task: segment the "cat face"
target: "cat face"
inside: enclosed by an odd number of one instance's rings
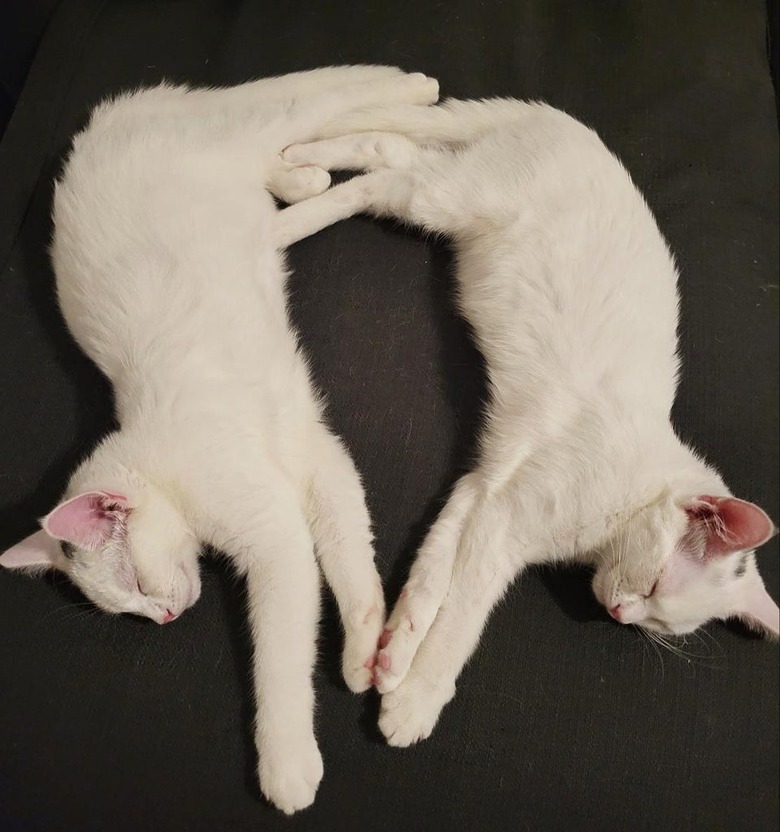
[[[200,592],[197,543],[171,505],[157,495],[147,495],[141,505],[131,506],[125,496],[105,491],[87,491],[61,503],[41,522],[43,529],[1,555],[0,564],[8,568],[39,569],[56,568],[66,573],[88,598],[105,611],[112,613],[133,613],[163,624],[173,620],[198,599]]]
[[[645,509],[623,527],[603,555],[604,559],[594,575],[593,592],[614,619],[624,624],[633,624],[659,633],[677,635],[689,633],[713,618],[739,617],[753,628],[778,636],[778,607],[767,592],[757,570],[752,550],[767,541],[774,533],[774,526],[764,512],[754,504],[728,497],[702,496],[680,507],[669,498]]]

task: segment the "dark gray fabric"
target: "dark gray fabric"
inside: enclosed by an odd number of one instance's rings
[[[636,632],[605,619],[580,571],[527,573],[492,617],[483,640],[430,741],[404,752],[385,747],[376,732],[377,700],[350,696],[339,679],[339,630],[332,603],[326,604],[317,677],[317,729],[327,770],[314,808],[289,821],[263,804],[254,781],[249,663],[242,590],[222,563],[206,564],[203,597],[181,620],[168,627],[95,613],[67,583],[0,573],[0,830],[432,830],[776,830],[778,823],[778,648],[733,626],[714,625],[686,644],[683,657],[659,652]],[[165,77],[197,84],[233,84],[254,77],[335,63],[394,63],[439,77],[445,95],[540,97],[593,125],[627,165],[655,211],[681,266],[683,381],[674,417],[682,434],[718,463],[735,492],[760,503],[778,520],[778,135],[766,49],[764,0],[598,3],[399,0],[385,3],[63,0],[48,30],[0,152],[0,549],[28,533],[60,493],[73,466],[112,424],[110,388],[73,344],[58,314],[47,255],[51,185],[70,135],[82,124],[90,106],[108,93]],[[418,544],[458,471],[467,467],[485,391],[481,362],[451,304],[450,256],[446,246],[386,224],[356,217],[299,244],[291,251],[293,314],[319,383],[328,396],[330,421],[343,434],[364,477],[389,601],[394,600]],[[775,599],[778,594],[777,538],[760,553],[760,566]]]

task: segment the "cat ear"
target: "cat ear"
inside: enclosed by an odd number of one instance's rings
[[[59,568],[60,560],[62,555],[59,543],[43,530],[40,530],[10,548],[0,556],[0,566],[10,569],[18,569],[41,570],[51,568]]]
[[[767,591],[763,582],[756,571],[751,575],[739,608],[734,611],[734,615],[741,619],[751,629],[767,634],[777,639],[780,632],[780,609]]]
[[[124,523],[131,510],[126,498],[120,495],[99,491],[92,491],[83,493],[60,504],[40,522],[43,528],[51,537],[68,542],[82,549],[93,550],[101,547],[113,536],[118,525]]]
[[[729,497],[700,496],[696,501],[685,508],[692,523],[700,524],[706,532],[705,553],[709,556],[719,556],[759,547],[769,540],[776,532],[774,525],[766,513],[758,506],[749,502]]]

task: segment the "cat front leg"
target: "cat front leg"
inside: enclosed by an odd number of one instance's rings
[[[477,498],[477,475],[468,473],[457,483],[446,505],[426,537],[413,565],[408,580],[397,601],[379,642],[379,650],[374,671],[374,681],[378,691],[383,694],[394,690],[403,681],[422,642],[434,621],[449,588],[463,525]]]
[[[394,80],[408,73],[396,67],[376,65],[353,65],[326,67],[260,79],[224,89],[206,89],[189,91],[188,98],[192,107],[197,107],[203,102],[243,114],[255,108],[265,108],[281,104],[285,105],[294,100],[315,99],[327,93],[342,93],[345,87],[363,84],[374,84]]]
[[[317,426],[320,430],[315,453],[315,470],[307,503],[307,513],[318,559],[326,579],[336,599],[344,629],[344,645],[341,672],[347,685],[356,694],[371,688],[378,640],[384,626],[385,616],[384,597],[381,582],[375,566],[369,515],[360,478],[351,458],[340,441],[322,426]]]
[[[366,211],[377,216],[392,217],[440,233],[450,233],[461,225],[458,189],[452,187],[451,177],[453,153],[418,146],[406,137],[387,133],[362,133],[314,142],[291,145],[281,153],[281,162],[288,164],[313,165],[324,170],[368,170],[373,171],[336,187],[310,201],[324,207],[329,199],[336,203],[353,187],[360,192],[360,207],[353,207],[352,213]],[[301,208],[301,216],[319,209],[312,205],[307,209]],[[332,222],[348,215],[334,212]],[[293,211],[289,215],[290,221],[297,216]]]
[[[279,129],[280,148],[296,142],[310,141],[318,136],[324,124],[333,121],[337,122],[342,115],[352,110],[393,104],[428,105],[437,102],[439,89],[437,81],[420,73],[410,73],[376,80],[345,84],[337,89],[329,89],[312,96],[295,96],[288,102],[285,118]]]
[[[416,177],[403,171],[388,169],[389,160],[394,160],[397,167],[409,166],[417,151],[413,144],[402,137],[381,134],[377,136],[354,135],[321,142],[293,145],[283,151],[280,157],[280,165],[312,165],[314,170],[368,169],[377,168],[370,173],[355,177],[313,198],[304,200],[283,210],[276,215],[278,247],[284,248],[336,222],[365,211],[387,216],[404,216],[417,188]]]
[[[314,698],[312,676],[315,660],[320,598],[320,582],[310,534],[296,490],[285,483],[283,472],[269,471],[261,482],[246,475],[239,486],[237,470],[233,476],[236,485],[228,494],[221,490],[218,515],[214,514],[215,497],[212,488],[210,506],[205,492],[201,503],[215,520],[211,542],[229,555],[241,574],[246,575],[248,619],[253,645],[253,676],[256,701],[255,741],[258,755],[258,776],[261,790],[270,803],[289,815],[312,804],[324,771],[313,728]],[[247,458],[258,468],[263,462]]]
[[[311,676],[315,658],[316,633],[319,608],[319,580],[310,545],[300,539],[298,557],[291,550],[297,545],[292,539],[287,542],[288,556],[269,563],[267,558],[247,569],[247,584],[251,627],[254,643],[254,673],[257,708],[255,732],[260,787],[267,800],[288,815],[307,807],[313,802],[323,774],[323,763],[313,731],[314,695]]]
[[[411,166],[419,153],[418,148],[406,138],[390,134],[368,133],[325,141],[291,145],[282,152],[278,162],[269,175],[267,185],[271,193],[289,204],[293,204],[320,194],[327,190],[330,183],[329,170],[373,170],[383,168],[402,168]]]
[[[463,534],[453,570],[450,587],[426,636],[418,648],[410,669],[399,686],[383,696],[379,721],[379,727],[390,745],[402,747],[427,738],[434,728],[442,709],[454,695],[456,679],[477,644],[490,612],[514,578],[517,570],[507,552],[506,523],[501,506],[489,504],[479,508],[479,516],[470,520]]]

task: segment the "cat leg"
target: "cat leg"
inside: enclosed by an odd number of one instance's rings
[[[389,134],[361,134],[354,136],[327,141],[292,145],[281,153],[279,163],[271,172],[267,180],[267,188],[275,196],[289,204],[293,204],[320,194],[327,190],[330,184],[329,170],[363,169],[368,170],[387,167],[398,168],[410,166],[418,151],[415,145],[405,138]],[[318,163],[317,159],[323,159],[323,164]]]
[[[355,108],[394,104],[408,104],[425,105],[434,103],[438,98],[439,82],[420,73],[411,73],[369,82],[346,84],[337,89],[328,90],[309,97],[293,97],[285,109],[285,118],[278,121],[276,128],[281,148],[295,142],[309,141],[316,138],[323,125],[327,122],[338,119],[344,114]]]
[[[311,164],[326,170],[370,169],[372,173],[357,177],[313,199],[287,209],[279,219],[285,226],[283,239],[288,243],[319,230],[329,224],[362,211],[383,217],[393,217],[438,233],[459,233],[470,223],[473,212],[473,193],[463,188],[457,177],[458,158],[451,150],[420,147],[405,137],[391,134],[367,133],[289,146],[282,154],[282,160],[292,164]]]
[[[414,189],[411,179],[404,181],[387,172],[355,178],[337,186],[317,198],[304,201],[277,214],[278,246],[284,248],[338,221],[371,208],[377,208],[390,200],[398,203],[393,210],[389,205],[385,207],[385,213],[397,215],[409,200]],[[419,150],[405,138],[388,134],[368,134],[311,143],[292,145],[281,154],[280,165],[289,166],[304,164],[303,168],[291,167],[290,173],[296,170],[328,170],[408,167]]]
[[[384,597],[381,582],[375,566],[370,520],[360,479],[351,458],[339,440],[323,427],[308,503],[309,523],[320,565],[336,599],[345,633],[342,666],[343,677],[348,687],[357,694],[372,686],[372,672],[378,640],[383,628],[385,617]]]
[[[379,131],[401,134],[421,143],[432,144],[443,143],[456,144],[472,141],[501,125],[518,120],[538,109],[538,105],[512,99],[474,100],[465,101],[448,99],[439,106],[429,107],[384,104],[377,107],[361,108],[357,105],[347,113],[334,117],[323,126],[317,137],[323,139],[354,133]]]
[[[336,186],[322,194],[289,207],[277,214],[277,245],[285,247],[338,221],[364,211],[380,216],[388,216],[411,222],[433,231],[447,232],[452,221],[449,212],[441,206],[449,197],[437,184],[447,172],[448,154],[417,147],[406,138],[389,134],[369,134],[368,136],[356,135],[288,147],[282,154],[283,161],[295,160],[294,164],[311,164],[324,169],[378,168],[373,171]]]
[[[320,68],[260,79],[242,84],[226,89],[203,91],[207,94],[215,94],[223,98],[227,95],[231,102],[240,105],[252,105],[259,103],[266,106],[271,99],[282,100],[305,96],[314,96],[323,92],[341,89],[346,85],[368,82],[376,82],[396,78],[407,74],[398,67],[377,65],[346,65]]]
[[[297,143],[286,148],[281,154],[282,162],[291,165],[316,166],[327,171],[342,170],[373,170],[385,168],[401,169],[411,167],[422,155],[422,151],[411,141],[405,137],[390,133],[369,132],[306,143]]]
[[[279,165],[273,169],[268,178],[267,187],[271,193],[289,204],[293,204],[320,194],[327,190],[330,184],[329,170],[372,170],[384,168],[409,168],[421,154],[420,149],[406,138],[392,134],[366,133],[331,140],[291,145],[280,154]]]
[[[243,487],[234,489],[220,500],[222,510],[213,532],[209,541],[229,555],[246,580],[249,623],[254,648],[253,675],[256,700],[255,742],[258,754],[258,774],[261,791],[271,803],[289,815],[312,804],[324,770],[313,729],[314,696],[312,674],[315,660],[320,598],[320,582],[310,534],[296,492],[285,485],[283,474],[271,472],[274,488],[258,486],[256,478],[242,477]],[[215,497],[204,494],[200,502],[205,508],[203,515],[209,514]],[[214,481],[225,483],[224,473]]]
[[[467,524],[456,559],[448,592],[427,635],[420,645],[409,672],[397,688],[383,696],[378,726],[390,745],[406,746],[428,737],[433,729],[444,706],[454,696],[456,680],[462,668],[475,648],[490,612],[516,575],[517,567],[506,554],[506,522],[499,507],[492,502],[480,509],[478,520]]]
[[[274,233],[277,247],[282,249],[339,221],[368,210],[390,216],[400,215],[403,210],[403,205],[411,199],[415,189],[412,177],[400,176],[398,171],[382,170],[355,177],[330,189],[321,195],[301,201],[278,212],[275,216],[275,226]],[[391,206],[396,206],[397,212],[393,210]]]
[[[299,528],[295,528],[300,540],[296,541],[285,534],[274,545],[286,548],[285,556],[268,564],[266,556],[269,540],[265,542],[264,562],[250,566],[246,571],[252,636],[255,644],[254,674],[257,703],[256,741],[260,787],[267,799],[288,815],[312,804],[323,773],[323,764],[313,731],[314,695],[311,676],[315,661],[316,635],[320,596],[319,578],[309,542]]]
[[[395,689],[406,676],[419,647],[433,623],[450,586],[456,554],[463,525],[477,498],[476,474],[466,474],[456,485],[446,505],[427,535],[412,566],[409,578],[396,603],[382,636],[375,669],[375,683],[379,692],[383,694]]]

